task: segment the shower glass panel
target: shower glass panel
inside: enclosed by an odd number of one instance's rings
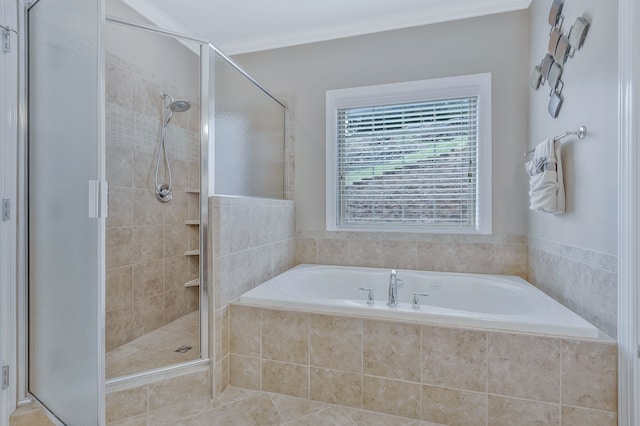
[[[104,398],[102,329],[104,322],[102,291],[104,287],[104,218],[89,218],[98,215],[98,208],[91,212],[90,181],[104,181],[101,77],[103,73],[100,35],[103,27],[102,1],[70,0],[39,0],[28,11],[29,87],[28,140],[29,300],[29,391],[67,425],[103,425]]]
[[[206,313],[206,300],[201,285],[203,277],[200,252],[200,236],[207,219],[202,219],[200,190],[202,137],[200,121],[201,87],[200,45],[162,32],[108,22],[106,29],[106,172],[109,185],[109,215],[106,224],[106,379],[112,379],[196,361],[207,357],[206,342],[201,344],[201,328],[207,330],[201,319]]]
[[[251,196],[280,199],[284,199],[284,173],[285,109],[282,105],[236,68],[229,60],[216,51],[212,56],[215,87],[215,173],[214,190],[215,194],[224,195]]]

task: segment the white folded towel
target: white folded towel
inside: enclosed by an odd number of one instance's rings
[[[529,161],[525,163],[525,168],[529,176],[529,185],[530,209],[537,211],[557,214],[561,214],[565,212],[565,196],[561,158],[561,142],[551,138],[542,142],[536,146],[533,160]]]

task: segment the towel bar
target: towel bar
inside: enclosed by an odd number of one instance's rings
[[[582,139],[586,136],[587,132],[587,128],[585,126],[581,126],[575,131],[568,131],[561,135],[555,137],[554,140],[559,140],[571,135],[575,135],[579,138],[577,139]],[[530,150],[524,153],[524,157],[525,156],[529,155],[535,152],[535,148]]]

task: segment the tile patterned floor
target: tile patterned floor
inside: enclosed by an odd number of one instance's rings
[[[164,326],[150,332],[107,353],[106,358],[106,375],[107,379],[118,377],[188,361],[198,359],[200,355],[199,312],[197,311],[186,315]],[[193,347],[188,351],[182,354],[174,351],[184,345]]]
[[[20,407],[14,412],[10,418],[9,423],[10,426],[56,426],[47,416],[42,408],[37,403],[32,403],[27,405]]]
[[[181,426],[256,426],[260,425],[271,426],[420,426],[439,426],[432,423],[356,409],[281,395],[230,387],[226,391],[212,400],[208,398],[187,399],[182,403],[149,412],[144,415],[109,424],[109,426],[153,426],[158,425]]]

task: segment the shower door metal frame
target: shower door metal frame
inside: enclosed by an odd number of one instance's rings
[[[0,364],[9,371],[8,383],[3,383],[0,390],[0,424],[7,423],[17,401],[16,382],[18,361],[16,348],[17,344],[17,330],[15,323],[18,307],[17,302],[17,270],[16,265],[20,257],[16,251],[18,235],[18,220],[17,207],[19,195],[17,181],[18,136],[19,128],[18,102],[20,98],[19,91],[19,63],[20,53],[18,44],[20,32],[18,5],[15,1],[3,0],[0,4],[0,24],[9,28],[9,52],[4,52],[4,60],[0,67],[0,85],[6,93],[0,108],[2,114],[0,127],[2,140],[0,144],[0,190],[1,198],[10,200],[9,216],[1,218],[3,230],[0,234],[0,293]]]
[[[107,385],[133,381],[169,370],[206,364],[210,362],[211,349],[209,334],[209,309],[213,304],[209,287],[209,272],[208,201],[208,190],[209,186],[208,173],[208,165],[209,147],[214,145],[211,140],[213,121],[209,116],[212,100],[209,95],[210,82],[209,49],[208,41],[170,31],[131,22],[110,16],[105,16],[105,24],[114,24],[174,39],[179,42],[184,41],[198,44],[200,57],[200,148],[199,229],[199,247],[200,251],[199,264],[200,289],[199,294],[200,340],[200,358],[195,360],[144,371],[121,377],[106,380]]]
[[[211,138],[214,133],[212,125],[214,121],[209,113],[216,110],[210,108],[214,101],[214,97],[210,96],[210,58],[208,46],[200,42],[200,134],[201,138],[200,145],[200,192],[199,196],[200,208],[199,248],[200,252],[199,265],[200,287],[200,335],[201,359],[208,359],[213,352],[210,341],[209,325],[211,324],[209,309],[214,306],[209,287],[209,249],[210,245],[209,226],[209,149],[214,146]]]
[[[637,23],[640,18],[640,6],[636,0],[620,0],[618,11],[618,190],[619,197],[618,204],[618,420],[620,425],[640,425],[640,266],[640,172],[637,167],[640,160],[640,85],[640,31]]]

